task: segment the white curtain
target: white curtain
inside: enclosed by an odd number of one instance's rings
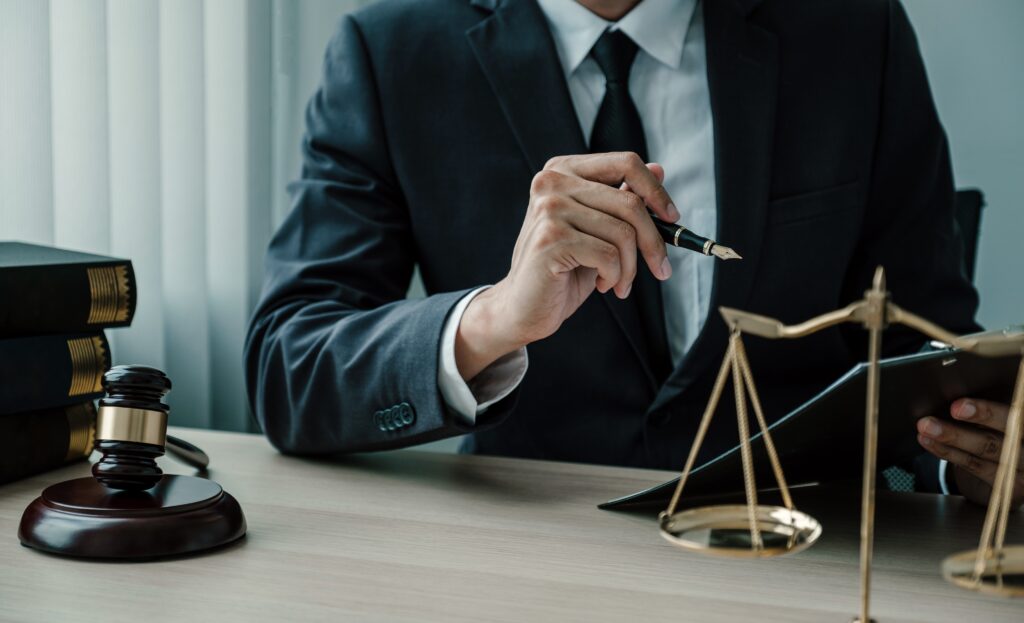
[[[135,263],[140,302],[131,328],[110,331],[114,363],[141,363],[165,369],[175,386],[169,398],[173,424],[242,430],[252,428],[244,392],[241,356],[246,325],[259,292],[265,248],[272,231],[288,207],[283,188],[297,173],[303,107],[316,83],[322,52],[340,14],[366,1],[265,0],[0,0],[0,239],[15,239],[129,258]]]

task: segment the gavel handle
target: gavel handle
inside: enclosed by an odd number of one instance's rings
[[[182,439],[167,434],[165,447],[168,452],[176,458],[197,469],[204,470],[209,466],[209,458],[206,453],[196,446]]]

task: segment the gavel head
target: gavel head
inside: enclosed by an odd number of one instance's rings
[[[157,465],[155,459],[164,454],[169,407],[160,401],[171,389],[170,379],[161,370],[139,365],[115,366],[104,375],[103,383],[106,395],[99,403],[95,448],[104,455],[92,468],[93,476],[100,482],[110,488],[126,490],[143,490],[155,486],[162,478],[162,471]]]

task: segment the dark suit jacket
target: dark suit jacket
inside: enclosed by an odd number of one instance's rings
[[[469,289],[504,277],[528,203],[531,178],[551,156],[587,152],[544,16],[532,0],[391,0],[345,16],[326,53],[322,83],[308,106],[302,178],[290,187],[294,207],[269,246],[264,294],[250,326],[245,356],[251,405],[271,442],[282,451],[304,454],[363,451],[398,447],[473,432],[471,448],[482,453],[666,468],[681,467],[727,343],[726,326],[714,312],[693,348],[664,384],[657,385],[648,366],[650,346],[634,306],[594,293],[554,336],[529,346],[530,369],[519,389],[478,418],[476,427],[463,426],[445,406],[437,385],[439,339],[447,315]],[[932,101],[915,38],[903,8],[894,0],[704,0],[708,74],[714,126],[719,223],[718,239],[742,252],[744,260],[717,264],[711,302],[796,321],[842,306],[863,294],[877,265],[884,265],[896,302],[955,331],[971,331],[978,298],[961,271],[961,245],[953,225],[953,190],[947,144]],[[769,419],[780,417],[865,356],[866,334],[849,327],[786,343],[747,339],[747,347]],[[722,414],[705,444],[705,456],[736,443],[735,429]],[[893,329],[884,340],[888,352],[915,350],[924,340]],[[415,265],[419,265],[428,296],[420,300],[403,300]]]

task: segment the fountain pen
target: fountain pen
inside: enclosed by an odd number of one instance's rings
[[[651,213],[652,219],[663,240],[668,244],[707,255],[716,257],[723,260],[736,259],[743,259],[740,255],[731,248],[720,244],[711,239],[700,236],[691,231],[684,226],[665,222]]]

